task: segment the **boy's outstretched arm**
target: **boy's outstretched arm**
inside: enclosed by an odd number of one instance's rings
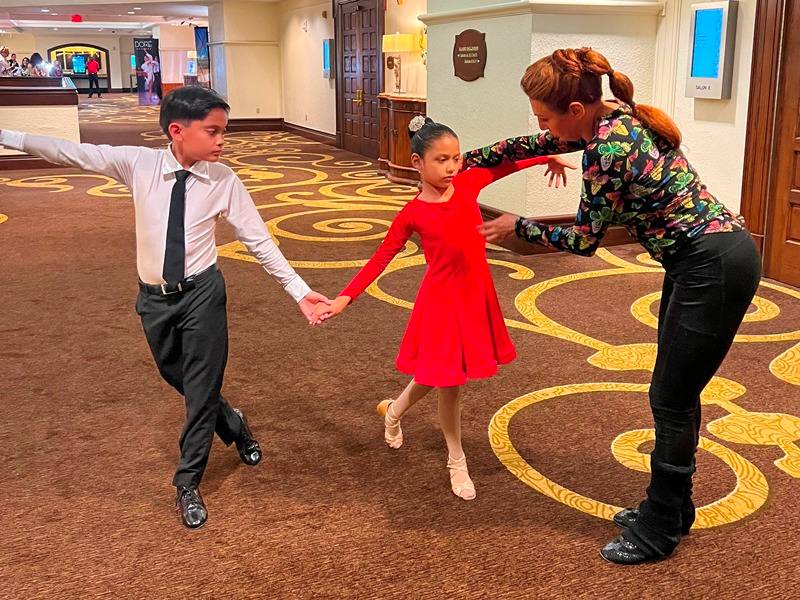
[[[114,146],[77,143],[57,138],[30,134],[11,130],[0,130],[0,145],[34,155],[56,164],[74,167],[108,176],[129,186],[133,165],[143,148],[132,146]]]

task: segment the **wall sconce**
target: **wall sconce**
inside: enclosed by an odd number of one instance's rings
[[[383,53],[388,54],[386,65],[388,69],[395,69],[395,82],[396,92],[401,93],[401,59],[399,54],[412,52],[416,50],[415,37],[413,34],[404,34],[397,33],[393,34],[384,35],[382,39],[382,49]]]

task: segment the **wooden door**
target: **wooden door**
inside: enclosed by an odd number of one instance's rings
[[[772,163],[772,181],[765,235],[765,272],[766,276],[800,287],[800,67],[800,1],[787,2],[781,67],[776,107],[775,150]]]
[[[337,4],[337,43],[339,58],[337,76],[337,91],[338,115],[342,148],[372,158],[378,158],[379,142],[378,96],[383,85],[381,43],[384,13],[382,0],[351,0]]]

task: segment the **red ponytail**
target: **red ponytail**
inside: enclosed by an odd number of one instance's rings
[[[642,122],[645,126],[664,139],[674,148],[680,147],[681,133],[674,121],[663,111],[653,106],[636,104],[633,99],[634,89],[631,80],[625,75],[612,69],[607,59],[601,54],[589,48],[558,50],[530,65],[521,80],[521,86],[530,99],[542,102],[561,112],[565,112],[571,102],[580,102],[584,104],[593,104],[602,100],[602,75],[608,75],[611,91],[617,99],[631,106],[634,116]]]

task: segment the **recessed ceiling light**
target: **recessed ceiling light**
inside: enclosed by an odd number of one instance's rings
[[[132,11],[128,11],[127,15],[128,14],[129,15],[133,15],[136,13]]]
[[[45,9],[41,9],[41,12],[45,13],[49,13],[50,11],[50,9],[49,9],[43,8]]]
[[[141,10],[141,8],[139,7],[134,7],[133,9],[134,11]]]
[[[54,31],[58,31],[58,28],[57,27],[52,29],[54,29]]]

